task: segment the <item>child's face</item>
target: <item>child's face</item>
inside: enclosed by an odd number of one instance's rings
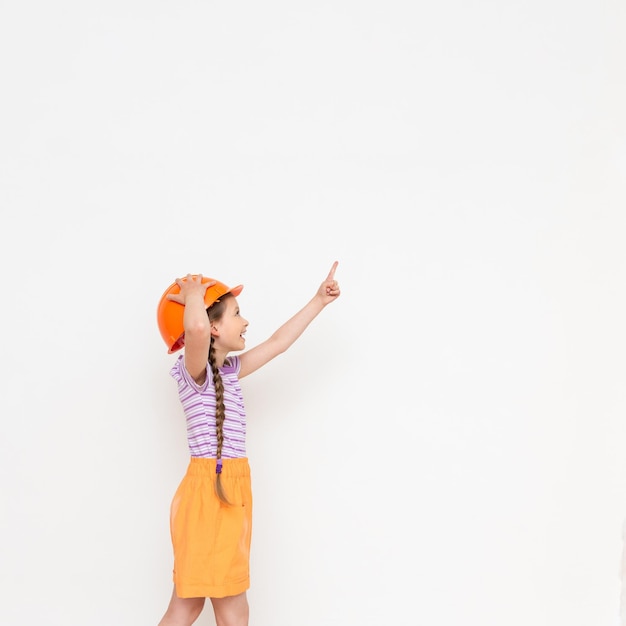
[[[241,316],[238,303],[236,297],[231,297],[226,300],[224,313],[219,321],[212,323],[219,333],[215,340],[221,348],[230,351],[238,351],[245,349],[245,340],[244,335],[249,322]]]

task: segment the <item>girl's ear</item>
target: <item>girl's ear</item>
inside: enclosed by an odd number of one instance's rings
[[[211,336],[213,337],[217,337],[219,336],[219,332],[217,328],[214,324],[211,324]]]

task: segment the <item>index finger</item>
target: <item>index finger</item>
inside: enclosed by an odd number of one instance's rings
[[[333,264],[329,273],[326,280],[333,280],[336,269],[338,265],[338,261],[335,261]]]

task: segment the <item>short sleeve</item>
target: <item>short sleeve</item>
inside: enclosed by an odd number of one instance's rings
[[[240,370],[241,365],[239,356],[228,356],[229,366],[224,366],[221,370],[225,373],[238,375]]]
[[[207,362],[207,376],[204,383],[200,386],[195,381],[187,371],[184,364],[184,354],[181,354],[177,359],[170,371],[170,375],[175,379],[179,387],[188,386],[200,392],[204,391],[209,385],[212,377],[210,369]]]

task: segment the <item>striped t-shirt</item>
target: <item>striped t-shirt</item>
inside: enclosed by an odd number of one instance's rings
[[[217,450],[215,415],[216,399],[211,368],[207,363],[207,378],[202,386],[197,385],[184,366],[184,355],[180,355],[169,373],[177,381],[179,396],[186,418],[188,443],[191,456],[216,458]],[[238,458],[246,456],[246,415],[238,375],[240,368],[240,362],[238,356],[230,356],[220,370],[224,389],[225,418],[223,426],[224,440],[222,450],[222,458]]]

